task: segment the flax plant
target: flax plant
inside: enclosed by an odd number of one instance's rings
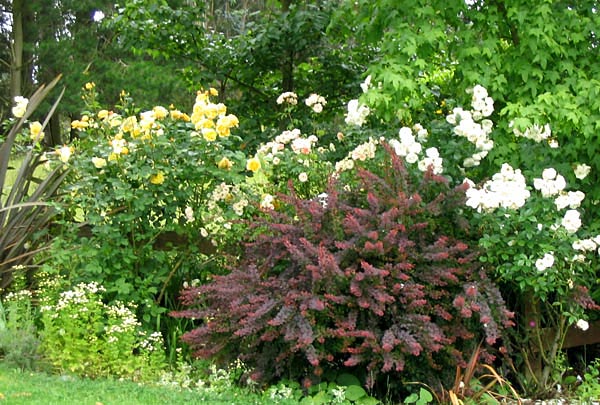
[[[56,85],[60,78],[58,77],[47,85],[43,85],[34,93],[20,112],[16,114],[16,118],[4,141],[0,146],[0,188],[2,195],[0,202],[0,288],[5,289],[12,284],[14,269],[30,265],[35,255],[45,249],[46,244],[42,235],[47,230],[55,211],[52,207],[51,201],[66,173],[61,164],[42,178],[37,178],[35,174],[37,168],[44,163],[44,155],[40,147],[35,144],[28,148],[18,168],[12,184],[7,184],[9,165],[9,159],[18,134],[23,130],[23,126],[48,94]],[[51,108],[39,130],[42,132],[56,108],[64,92],[64,89]]]

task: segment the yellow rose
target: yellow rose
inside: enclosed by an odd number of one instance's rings
[[[220,137],[228,137],[230,134],[230,127],[224,125],[220,125],[217,123],[216,131]]]
[[[108,117],[109,115],[109,111],[104,109],[98,112],[97,115],[99,119],[104,119]]]
[[[204,118],[200,118],[199,120],[195,121],[195,129],[198,130],[202,129],[203,128],[214,128],[215,126],[214,121]]]
[[[133,132],[136,127],[137,129],[137,118],[134,116],[130,116],[123,120],[121,128],[123,132]]]
[[[39,142],[43,139],[44,135],[44,132],[42,132],[42,126],[40,122],[39,121],[35,121],[35,122],[30,123],[30,138],[35,142]]]
[[[75,120],[71,122],[71,127],[75,129],[82,130],[83,130],[89,126],[89,123],[84,121],[76,120]]]
[[[254,173],[258,171],[261,167],[261,164],[259,159],[255,157],[247,160],[246,169],[251,171]]]
[[[92,158],[92,163],[93,163],[95,167],[99,169],[104,167],[107,165],[107,161],[103,158],[95,157]]]
[[[227,157],[223,157],[217,164],[218,168],[223,169],[230,170],[233,164]]]
[[[155,106],[153,109],[154,115],[156,119],[162,119],[166,117],[169,113],[167,109],[161,106]]]
[[[212,119],[216,118],[218,116],[220,107],[216,104],[210,103],[209,102],[204,109],[204,114],[205,114],[207,118]]]
[[[196,103],[202,102],[206,102],[204,101],[208,100],[208,92],[204,91],[199,91],[197,92]]]
[[[202,128],[202,134],[205,140],[209,141],[207,142],[212,142],[216,140],[217,136],[217,132],[212,128]]]
[[[219,116],[223,116],[226,114],[227,108],[223,103],[220,103],[216,105],[217,115]]]
[[[159,185],[163,183],[165,179],[165,178],[162,172],[158,171],[160,172],[151,175],[150,178],[150,183],[157,185]]]
[[[95,83],[93,82],[90,82],[86,83],[84,87],[85,87],[85,89],[89,91],[93,89],[95,87]]]

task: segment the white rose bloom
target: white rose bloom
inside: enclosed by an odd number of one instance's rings
[[[547,168],[543,170],[542,175],[542,179],[545,180],[553,180],[556,178],[557,174],[556,170],[553,168]]]
[[[582,225],[580,217],[580,213],[576,210],[570,209],[572,210],[567,210],[560,224],[570,233],[575,233]]]
[[[535,265],[538,270],[539,271],[543,271],[551,267],[554,263],[554,257],[552,253],[546,253],[543,258],[539,259],[536,261]]]
[[[408,153],[405,158],[406,162],[412,164],[417,162],[418,160],[418,155],[414,153]]]
[[[591,167],[585,164],[578,164],[575,169],[574,171],[575,175],[576,178],[581,180],[585,178],[590,173],[591,169]]]

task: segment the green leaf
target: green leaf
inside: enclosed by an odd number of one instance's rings
[[[344,373],[339,375],[336,382],[341,386],[359,386],[361,385],[359,379],[355,376],[351,374],[347,373]]]
[[[357,385],[352,385],[348,387],[347,388],[345,394],[346,399],[347,399],[351,401],[357,401],[361,398],[367,396],[367,394],[365,390],[361,387]]]
[[[433,400],[433,396],[432,395],[429,391],[424,388],[421,388],[419,393],[420,399],[425,401],[428,403],[432,401]]]

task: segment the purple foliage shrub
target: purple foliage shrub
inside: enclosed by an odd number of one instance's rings
[[[512,314],[507,311],[499,291],[478,262],[477,252],[457,237],[466,235],[460,216],[465,186],[451,189],[445,179],[429,171],[415,178],[408,172],[401,159],[388,149],[378,174],[364,169],[358,169],[352,191],[344,191],[334,179],[327,189],[327,199],[303,200],[294,195],[280,196],[287,209],[271,210],[251,224],[254,231],[244,248],[244,253],[229,274],[215,277],[209,284],[184,290],[180,297],[187,308],[172,315],[199,320],[199,326],[182,337],[199,357],[217,359],[227,363],[239,357],[254,371],[252,378],[262,381],[285,377],[315,381],[324,372],[363,369],[367,386],[372,386],[382,377],[417,377],[424,382],[444,369],[454,373],[456,365],[465,365],[474,348],[483,340],[488,349],[482,359],[492,361],[491,347],[501,345],[501,330],[512,325]]]

